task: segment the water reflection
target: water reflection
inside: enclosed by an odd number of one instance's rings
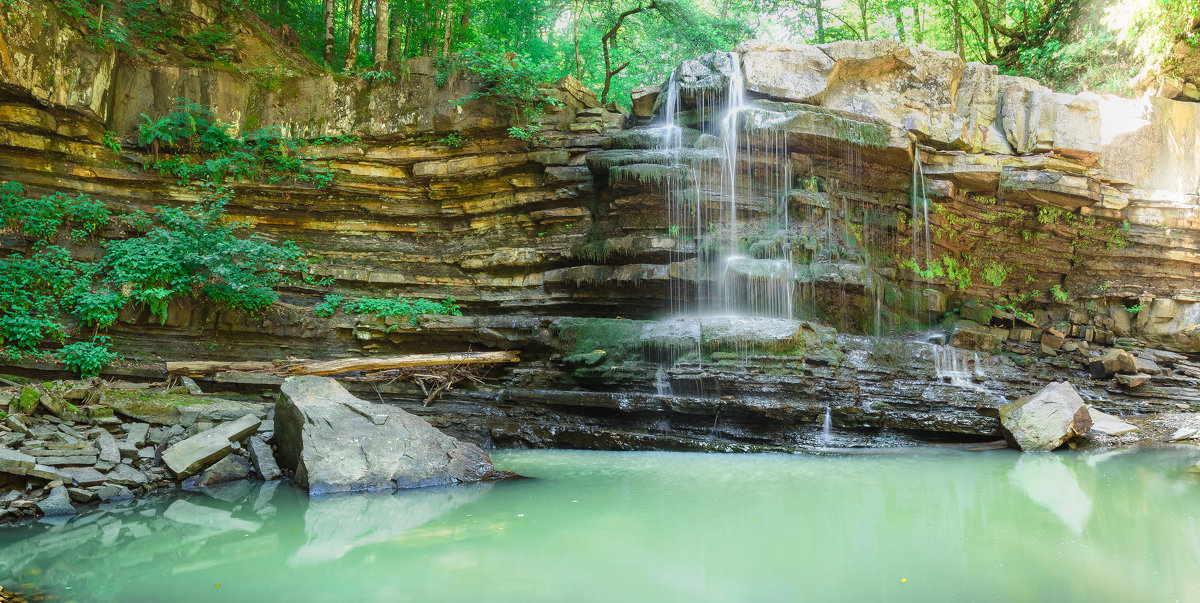
[[[400,543],[409,532],[426,524],[454,508],[477,501],[496,484],[488,482],[453,487],[410,491],[393,494],[379,493],[339,495],[314,498],[309,501],[304,516],[306,541],[289,560],[289,565],[300,566],[338,560],[357,547],[384,542]]]
[[[81,601],[339,600],[640,601],[749,600],[983,600],[1200,601],[1200,523],[1193,514],[1200,502],[1200,478],[1182,471],[1200,456],[1194,449],[1120,454],[969,452],[939,449],[840,456],[554,452],[496,453],[498,466],[540,479],[387,494],[351,495],[312,499],[287,484],[233,484],[217,489],[103,506],[56,527],[36,523],[0,529],[0,586],[33,583],[66,599]]]
[[[1074,474],[1063,461],[1061,457],[1052,453],[1037,453],[1018,456],[1014,469],[1009,474],[1010,481],[1024,492],[1033,502],[1054,514],[1073,535],[1078,536],[1082,534],[1092,510],[1092,499],[1080,486]]]

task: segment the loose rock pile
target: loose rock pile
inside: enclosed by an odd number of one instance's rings
[[[189,379],[180,387],[169,388],[94,379],[82,382],[57,382],[9,387],[0,391],[0,522],[37,516],[58,517],[75,515],[77,505],[128,499],[166,488],[198,489],[229,481],[249,478],[276,479],[281,476],[271,446],[274,437],[271,405],[206,397]]]

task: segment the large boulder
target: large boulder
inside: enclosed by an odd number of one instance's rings
[[[390,490],[481,481],[505,476],[494,469],[487,454],[476,445],[459,441],[442,433],[420,418],[394,406],[371,403],[357,398],[344,389],[336,380],[327,377],[306,376],[289,378],[282,386],[275,413],[277,458],[283,470],[294,472],[296,482],[313,494],[357,491]]]
[[[1062,446],[1068,439],[1085,434],[1092,425],[1092,419],[1088,407],[1070,384],[1065,382],[1054,382],[1036,393],[1000,407],[999,412],[1000,423],[1006,440],[1014,447],[1024,451],[1050,451]]]

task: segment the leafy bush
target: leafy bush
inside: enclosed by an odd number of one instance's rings
[[[461,310],[452,296],[439,301],[417,298],[359,298],[348,300],[339,295],[327,295],[324,302],[313,308],[316,316],[327,317],[331,316],[341,309],[350,314],[370,314],[383,317],[396,316],[408,317],[410,326],[421,326],[420,317],[424,315],[445,315],[462,316]]]
[[[102,368],[118,358],[116,354],[110,352],[111,338],[100,336],[89,342],[77,342],[63,347],[56,353],[69,370],[78,373],[81,377],[86,378],[98,375]]]
[[[477,88],[471,93],[452,102],[458,107],[471,100],[480,99],[509,110],[519,123],[509,129],[510,136],[524,140],[531,140],[538,129],[536,121],[543,116],[547,108],[561,106],[561,101],[554,97],[549,87],[554,71],[552,65],[535,61],[525,54],[505,51],[505,46],[491,40],[484,40],[475,48],[456,55],[452,63],[442,62],[438,64],[439,69],[437,79],[439,86],[445,84],[448,73],[455,68],[463,70],[479,80]]]
[[[142,114],[143,122],[139,127],[138,143],[150,148],[155,157],[152,167],[162,175],[176,176],[184,184],[193,181],[220,183],[230,177],[253,179],[279,174],[289,174],[301,181],[314,181],[320,188],[332,183],[332,174],[326,169],[310,169],[296,152],[303,142],[284,135],[281,128],[274,126],[251,131],[239,137],[232,135],[230,126],[221,123],[212,110],[183,98],[176,98],[175,110],[157,119]],[[161,158],[163,152],[176,154]]]
[[[165,321],[167,305],[175,298],[198,298],[214,302],[228,308],[256,315],[278,299],[274,288],[285,280],[285,272],[304,273],[303,253],[289,241],[278,245],[256,236],[240,238],[236,236],[247,225],[225,222],[225,206],[231,196],[227,189],[214,186],[202,199],[201,203],[186,209],[159,207],[157,217],[161,227],[150,230],[142,237],[109,242],[102,264],[100,283],[127,291],[130,298],[147,305],[160,320]]]
[[[275,287],[308,270],[301,251],[291,243],[276,244],[254,235],[243,236],[246,225],[225,221],[225,207],[231,194],[220,186],[205,186],[199,203],[186,209],[157,207],[152,218],[141,211],[122,217],[141,236],[105,242],[106,255],[93,262],[76,261],[66,248],[49,243],[66,224],[78,225],[90,232],[111,219],[105,208],[85,197],[72,198],[57,194],[34,199],[22,197],[20,185],[0,183],[4,198],[4,225],[36,240],[31,252],[0,257],[0,354],[10,359],[35,352],[48,341],[63,341],[76,330],[68,325],[104,329],[114,324],[121,309],[131,302],[145,305],[163,322],[170,302],[179,299],[198,299],[247,314],[258,314],[278,299]],[[87,375],[97,373],[113,356],[107,352],[109,342],[103,337],[66,346],[56,354],[72,369]],[[21,216],[11,209],[24,208],[31,213]]]
[[[2,182],[0,186],[0,225],[20,231],[38,241],[44,241],[52,238],[64,224],[72,224],[77,227],[72,234],[88,235],[106,223],[110,215],[105,205],[82,194],[73,198],[61,193],[55,193],[37,198],[25,197],[23,185],[13,182]]]

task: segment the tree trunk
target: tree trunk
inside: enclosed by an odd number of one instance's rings
[[[914,41],[918,44],[923,43],[923,33],[920,14],[921,4],[919,0],[913,0],[912,5],[914,16]]]
[[[819,44],[825,43],[825,38],[824,17],[822,4],[822,0],[814,0],[813,6],[816,16],[817,40]]]
[[[404,31],[404,20],[400,18],[390,19],[390,36],[388,48],[388,59],[394,61],[401,61],[405,59],[403,45]]]
[[[654,0],[647,5],[630,9],[619,14],[615,24],[601,39],[605,68],[605,82],[601,97],[601,104],[607,104],[607,95],[611,88],[611,80],[630,64],[627,62],[615,68],[611,67],[610,40],[615,42],[615,38],[625,19],[632,15],[659,8]]]
[[[361,29],[361,16],[362,0],[351,0],[349,10],[350,11],[347,54],[345,66],[345,71],[350,72],[355,68],[358,56],[358,47],[360,39]]]
[[[377,66],[388,59],[389,17],[389,0],[376,0],[375,34],[374,53],[374,64]]]
[[[332,68],[335,36],[335,29],[336,7],[335,0],[325,0],[324,10],[325,22],[324,38],[323,61],[324,65],[327,69]]]
[[[868,21],[868,0],[858,0],[858,4],[860,11],[860,22],[862,29],[862,40],[870,40]]]
[[[578,20],[579,0],[574,0],[573,3],[572,13],[574,49],[574,55],[576,67],[576,78],[582,81],[582,67],[579,49]]]
[[[898,38],[901,43],[906,43],[906,36],[902,8],[898,5],[894,8],[894,16],[896,24]]]
[[[276,4],[277,10],[277,14],[279,18],[281,24],[286,23],[286,9],[287,5],[286,0],[277,0]]]
[[[446,4],[443,42],[442,49],[442,56],[449,56],[450,52],[451,39],[452,35],[452,26],[453,4],[454,0],[447,0]]]
[[[959,56],[965,60],[965,49],[963,29],[959,7],[959,0],[951,0],[951,5],[953,21],[953,30],[956,51]]]
[[[460,18],[460,31],[463,32],[469,31],[471,15],[471,0],[464,0],[463,5],[462,14]]]

